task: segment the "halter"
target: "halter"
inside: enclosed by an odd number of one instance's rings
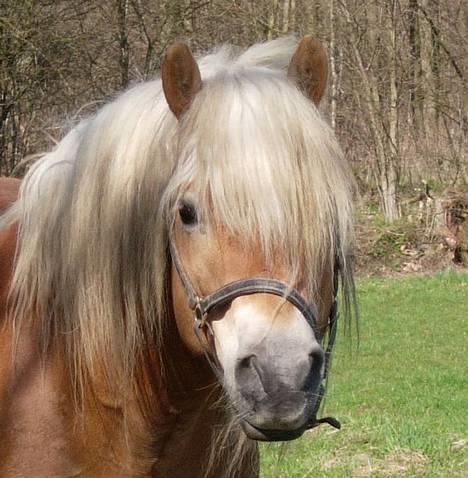
[[[234,281],[225,285],[204,297],[197,294],[187,273],[184,268],[171,234],[169,245],[172,261],[184,289],[188,302],[189,307],[193,313],[196,330],[205,328],[210,311],[216,307],[228,304],[238,297],[260,293],[275,295],[285,299],[298,309],[314,332],[315,337],[318,337],[317,312],[315,305],[308,303],[302,296],[298,290],[278,280],[262,277],[256,277]],[[311,418],[307,424],[307,429],[311,429],[323,423],[327,423],[335,428],[340,429],[341,425],[339,421],[332,417],[324,417],[317,420],[317,414],[326,391],[324,384],[328,376],[332,353],[335,341],[338,315],[337,311],[338,267],[335,265],[333,299],[328,320],[328,340],[325,355],[324,371],[313,413]]]

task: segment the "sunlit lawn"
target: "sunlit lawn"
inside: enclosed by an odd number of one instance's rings
[[[358,284],[360,312],[360,344],[357,350],[355,337],[351,342],[343,334],[339,335],[324,412],[342,420],[342,431],[336,431],[326,426],[306,433],[301,439],[286,445],[262,445],[262,477],[417,477],[468,477],[468,274],[453,272],[424,277],[361,280]]]

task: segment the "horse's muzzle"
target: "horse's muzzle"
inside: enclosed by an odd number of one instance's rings
[[[245,419],[242,425],[247,435],[251,438],[258,440],[274,441],[279,440],[291,440],[301,435],[305,430],[314,412],[323,371],[324,353],[318,343],[313,351],[301,359],[291,360],[290,368],[284,368],[284,361],[276,365],[274,357],[269,360],[253,355],[249,356],[238,362],[235,375],[239,402],[244,410],[240,410]],[[292,377],[299,368],[303,370],[303,374],[296,374],[296,381]]]

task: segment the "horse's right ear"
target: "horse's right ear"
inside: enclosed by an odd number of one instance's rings
[[[189,48],[185,43],[178,42],[170,46],[163,61],[161,69],[161,74],[163,90],[169,107],[176,117],[180,119],[181,115],[188,109],[195,95],[202,88],[202,82],[200,72],[197,64]]]
[[[311,36],[305,36],[299,44],[291,60],[288,70],[288,78],[295,83],[305,96],[312,100],[317,106],[322,98],[326,88],[328,72],[327,59],[326,54],[319,41]]]

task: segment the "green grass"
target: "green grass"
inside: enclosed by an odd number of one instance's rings
[[[358,300],[360,308],[360,343],[358,349],[342,333],[338,338],[324,413],[335,416],[342,421],[342,430],[336,431],[326,426],[308,432],[300,439],[289,444],[270,444],[261,446],[263,478],[356,477],[400,477],[457,478],[468,477],[468,274],[445,273],[429,277],[421,277],[361,280],[358,284]]]

